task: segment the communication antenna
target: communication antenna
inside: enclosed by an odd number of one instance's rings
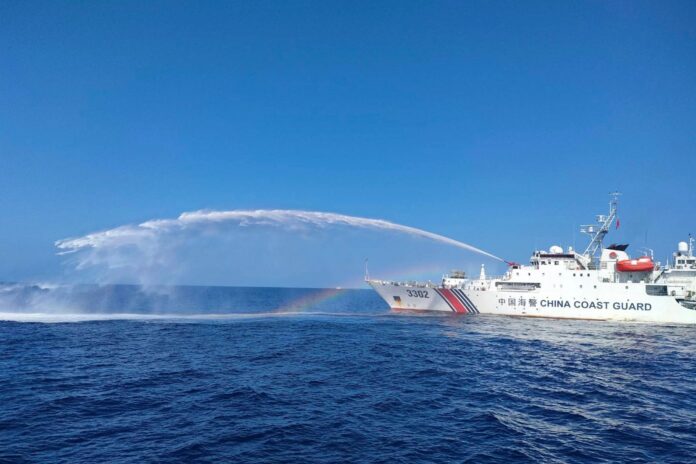
[[[365,281],[369,281],[370,280],[368,266],[368,258],[365,258]]]
[[[616,219],[618,204],[618,198],[621,194],[619,191],[610,193],[611,199],[609,205],[609,213],[606,215],[601,214],[596,216],[597,224],[587,225],[583,225],[579,228],[581,232],[591,236],[591,241],[583,254],[592,260],[602,245],[603,240],[609,231],[611,226]]]
[[[649,258],[654,259],[654,250],[650,248],[644,247],[640,249],[645,255],[651,257]]]

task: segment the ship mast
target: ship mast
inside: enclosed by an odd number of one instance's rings
[[[583,255],[592,260],[595,256],[598,250],[602,249],[602,243],[610,228],[616,219],[618,203],[618,197],[622,194],[618,192],[614,192],[610,194],[611,198],[609,205],[609,213],[606,215],[596,215],[597,224],[591,225],[582,225],[580,231],[591,236],[591,240]]]

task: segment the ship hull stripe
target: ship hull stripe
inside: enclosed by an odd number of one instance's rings
[[[476,306],[473,302],[466,294],[463,290],[459,289],[458,288],[458,293],[465,299],[470,307],[474,310],[476,314],[480,314],[480,312]]]
[[[462,290],[462,292],[466,298],[473,306],[477,314],[480,314],[480,312],[479,310],[473,302],[470,297],[468,297]]]
[[[462,305],[468,314],[474,314],[474,310],[472,309],[471,305],[462,299],[461,295],[459,293],[456,288],[454,288],[450,290],[454,296]]]
[[[459,300],[452,292],[450,289],[441,288],[439,290],[442,295],[455,310],[456,312],[461,313],[467,313],[468,311],[464,306]]]
[[[457,312],[456,310],[444,295],[442,294],[440,289],[434,288],[434,289],[439,296],[441,297],[450,308],[453,312]]]
[[[474,311],[476,314],[480,314],[478,309],[468,297],[461,289],[457,289],[457,293],[463,298]]]

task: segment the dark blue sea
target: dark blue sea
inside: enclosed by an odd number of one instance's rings
[[[334,290],[202,287],[144,288],[126,286],[50,288],[5,285],[0,298],[0,462],[100,463],[221,462],[354,462],[365,463],[424,462],[675,463],[696,462],[696,327],[455,315],[395,314],[370,290]]]

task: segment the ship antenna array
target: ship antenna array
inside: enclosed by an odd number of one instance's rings
[[[583,254],[589,258],[593,258],[602,246],[603,239],[609,231],[611,226],[616,219],[618,203],[618,197],[622,194],[618,192],[614,192],[610,194],[611,198],[609,205],[609,213],[606,215],[597,215],[597,224],[589,225],[582,225],[580,228],[581,233],[590,234],[591,240],[584,253]]]

